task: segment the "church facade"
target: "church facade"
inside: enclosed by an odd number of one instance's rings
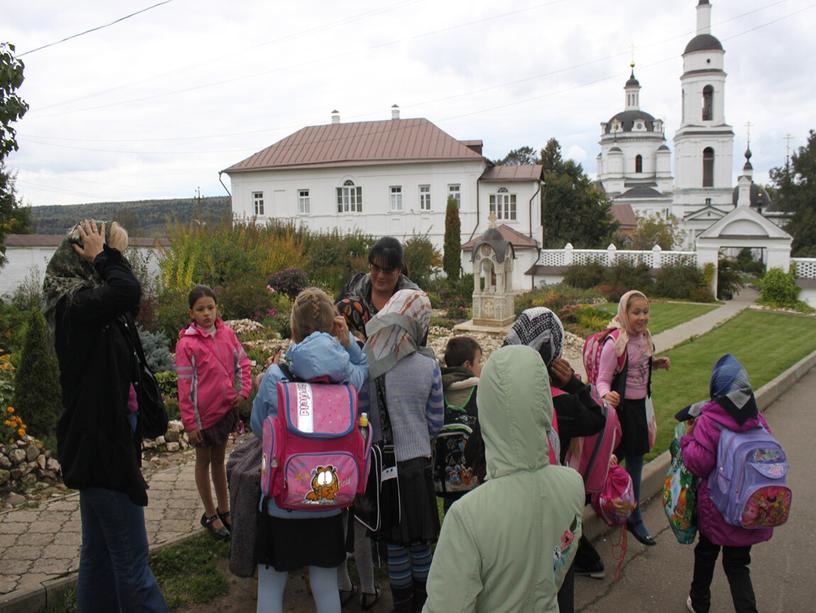
[[[734,133],[725,116],[726,77],[723,45],[711,32],[711,6],[708,0],[698,0],[696,33],[683,50],[683,72],[681,76],[681,121],[674,137],[674,177],[671,166],[671,152],[666,140],[663,122],[640,108],[640,84],[635,76],[633,63],[631,74],[624,87],[625,109],[601,124],[600,152],[597,157],[598,180],[614,204],[629,204],[637,215],[656,214],[677,219],[685,233],[685,247],[692,248],[697,237],[737,205],[737,189],[732,180]],[[751,206],[761,212],[771,205],[769,198],[759,186],[751,185]],[[746,158],[750,160],[750,151],[746,151]]]

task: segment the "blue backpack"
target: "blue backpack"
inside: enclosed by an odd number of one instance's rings
[[[765,428],[759,427],[745,432],[736,432],[726,429],[722,429],[717,452],[717,464],[708,481],[711,499],[728,524],[748,529],[758,529],[778,526],[786,522],[790,512],[792,493],[787,484],[786,477],[789,467],[784,450],[776,439]]]

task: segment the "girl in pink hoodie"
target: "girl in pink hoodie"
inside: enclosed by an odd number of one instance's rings
[[[176,348],[176,365],[181,418],[190,442],[196,449],[195,481],[205,510],[200,521],[215,537],[224,538],[229,536],[229,504],[224,460],[227,438],[239,426],[238,403],[248,398],[251,387],[250,362],[235,334],[217,315],[217,299],[213,289],[199,284],[188,295],[190,326],[180,332]],[[217,506],[213,503],[210,481],[210,471],[217,499]]]

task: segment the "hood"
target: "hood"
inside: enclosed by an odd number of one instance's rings
[[[479,384],[479,378],[475,376],[471,370],[461,366],[456,367],[441,367],[441,372],[443,387],[445,389],[466,389]]]
[[[711,420],[728,429],[735,432],[744,432],[756,428],[761,424],[758,415],[746,418],[741,424],[717,401],[713,400],[704,404],[700,410],[701,414],[708,416]]]
[[[337,340],[334,336],[323,332],[314,332],[298,344],[291,344],[286,353],[286,359],[294,374],[303,380],[310,381],[324,377],[328,377],[332,382],[344,382],[349,371],[349,354]]]
[[[493,479],[517,472],[538,469],[549,465],[547,432],[551,429],[552,403],[547,371],[541,358],[535,350],[526,346],[506,346],[492,353],[482,372],[477,393],[479,420],[485,445],[488,478]]]
[[[183,329],[179,332],[179,339],[185,336],[200,336],[205,338],[209,336],[207,333],[194,322],[192,322],[187,328]],[[215,324],[216,331],[223,327],[224,325],[223,321],[219,318],[217,318]]]

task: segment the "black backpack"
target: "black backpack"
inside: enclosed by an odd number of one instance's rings
[[[436,494],[442,497],[448,497],[463,494],[475,488],[485,479],[485,469],[484,446],[478,421],[476,403],[476,389],[474,385],[466,402],[459,406],[449,404],[446,397],[445,404],[444,425],[437,436],[434,447],[434,482]]]

